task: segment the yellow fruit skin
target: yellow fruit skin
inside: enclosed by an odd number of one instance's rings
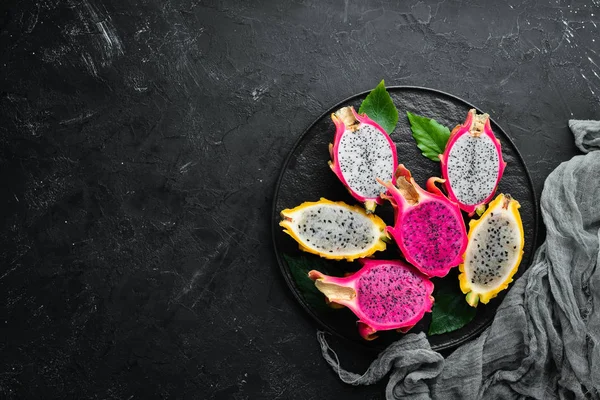
[[[374,214],[368,213],[361,207],[356,205],[352,206],[341,201],[335,202],[322,198],[317,202],[305,202],[294,208],[290,209],[285,209],[281,211],[282,221],[278,224],[285,229],[282,231],[291,236],[299,245],[299,249],[305,252],[311,253],[327,259],[336,260],[342,260],[353,261],[360,258],[368,257],[377,251],[382,251],[386,249],[386,242],[382,239],[386,238],[385,230],[386,226],[385,222],[379,217]],[[375,226],[377,226],[381,233],[379,240],[371,247],[366,249],[360,253],[343,255],[332,255],[328,253],[323,253],[313,248],[306,246],[293,229],[291,216],[305,208],[316,205],[321,205],[323,204],[336,205],[361,214],[371,220]]]
[[[459,265],[459,269],[460,273],[459,278],[460,287],[462,292],[467,295],[466,300],[472,307],[476,307],[479,302],[486,304],[499,293],[507,288],[510,283],[513,282],[513,276],[517,271],[522,259],[524,243],[524,234],[522,222],[519,211],[520,205],[516,200],[512,199],[509,195],[499,194],[489,205],[484,214],[477,220],[470,220],[469,225],[468,240],[470,244],[473,233],[478,224],[485,220],[489,214],[499,206],[503,202],[508,201],[508,211],[513,215],[518,227],[520,236],[520,249],[517,260],[504,281],[497,287],[487,292],[479,292],[475,291],[467,277],[466,268],[464,263]]]

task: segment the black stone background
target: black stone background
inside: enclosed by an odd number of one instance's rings
[[[274,259],[270,231],[271,197],[282,162],[301,132],[328,107],[355,93],[373,88],[383,77],[389,85],[420,85],[453,93],[487,111],[511,136],[528,164],[539,196],[545,177],[560,163],[578,154],[567,126],[568,118],[600,119],[600,36],[600,1],[418,1],[331,0],[283,1],[76,0],[4,1],[0,5],[0,169],[1,173],[0,292],[0,397],[5,398],[47,398],[148,399],[152,398],[255,399],[382,399],[384,385],[357,388],[343,384],[321,358],[315,337],[316,327],[290,295]],[[361,373],[375,355],[332,339],[345,367]]]

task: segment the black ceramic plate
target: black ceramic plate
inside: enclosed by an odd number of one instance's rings
[[[286,160],[275,190],[272,219],[274,247],[281,270],[289,287],[304,309],[326,330],[338,336],[378,349],[385,347],[403,335],[394,331],[382,332],[379,338],[370,342],[364,342],[357,333],[355,316],[347,309],[332,309],[324,304],[324,298],[305,275],[309,269],[318,269],[327,274],[338,275],[358,269],[358,264],[341,261],[331,261],[300,251],[295,240],[283,233],[279,225],[281,210],[294,207],[306,201],[316,201],[322,197],[336,201],[342,200],[350,204],[357,204],[329,168],[328,144],[333,140],[335,129],[329,115],[340,107],[352,105],[358,110],[368,91],[354,96],[334,106],[314,122],[301,136]],[[414,141],[406,115],[408,111],[434,119],[451,129],[463,122],[469,109],[474,108],[480,113],[485,112],[456,97],[436,90],[414,87],[392,87],[387,88],[400,114],[399,122],[391,137],[396,144],[399,163],[404,163],[418,183],[423,186],[429,176],[440,176],[439,164],[422,156]],[[533,186],[527,169],[516,147],[499,125],[492,121],[492,129],[502,145],[503,155],[507,165],[497,193],[509,193],[520,202],[526,241],[523,260],[516,277],[520,276],[530,265],[533,255],[537,231],[537,206]],[[439,335],[428,336],[433,349],[437,351],[454,347],[476,336],[490,324],[501,301],[505,295],[506,291],[486,305],[479,305],[474,319],[462,329]],[[377,208],[376,213],[389,224],[393,224],[393,212],[389,203]],[[390,244],[385,252],[376,253],[374,257],[382,259],[402,257],[395,244]],[[434,281],[435,285],[445,284],[458,288],[457,267],[448,276]],[[427,331],[432,314],[428,314],[411,332]]]

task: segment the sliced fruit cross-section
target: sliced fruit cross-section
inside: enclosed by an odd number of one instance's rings
[[[329,259],[351,261],[358,258],[367,257],[378,251],[385,250],[387,244],[382,240],[386,238],[384,221],[375,215],[366,213],[364,209],[358,206],[351,206],[343,202],[335,202],[322,198],[317,202],[306,202],[294,208],[281,211],[282,220],[279,225],[284,227],[284,231],[297,241],[301,250]]]
[[[521,218],[519,212],[520,204],[508,194],[500,194],[490,203],[488,208],[479,220],[471,220],[468,236],[469,240],[464,259],[464,263],[459,266],[461,273],[459,277],[461,290],[465,293],[467,302],[475,308],[479,302],[487,303],[500,292],[507,288],[518,268],[522,259],[524,243],[524,233]]]

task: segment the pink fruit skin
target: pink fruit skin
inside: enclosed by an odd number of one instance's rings
[[[499,169],[498,176],[493,189],[487,198],[479,204],[470,205],[461,203],[455,195],[448,179],[448,166],[447,161],[449,153],[456,142],[462,135],[469,134],[474,121],[476,111],[471,109],[468,113],[464,123],[454,128],[448,141],[443,155],[439,155],[442,175],[445,180],[444,185],[449,199],[458,204],[463,211],[467,212],[469,216],[473,216],[476,210],[480,205],[489,203],[494,196],[497,187],[502,177],[506,164],[502,157],[501,145],[493,133],[491,128],[489,116],[487,119],[482,134],[488,136],[496,146],[498,155]]]
[[[368,201],[372,201],[380,205],[384,203],[379,196],[371,198],[367,198],[355,192],[348,184],[337,161],[337,155],[342,137],[347,130],[347,129],[342,120],[333,113],[331,117],[336,127],[336,131],[332,148],[330,150],[330,155],[332,160],[331,169],[349,191],[353,197],[359,201],[364,203]],[[367,124],[372,126],[382,133],[388,142],[392,150],[393,158],[393,168],[395,169],[397,165],[397,152],[395,144],[389,136],[381,126],[369,118],[366,114],[360,115],[351,106],[351,110],[356,120],[357,120],[362,124]]]
[[[384,183],[388,190],[387,194],[381,196],[391,201],[395,214],[395,227],[387,227],[388,233],[393,237],[408,262],[413,265],[424,274],[431,277],[443,277],[454,267],[463,262],[463,256],[468,243],[466,228],[458,205],[447,198],[435,184],[444,180],[434,177],[429,178],[426,185],[428,191],[423,190],[414,180],[404,165],[400,163],[396,175],[396,182],[405,178],[413,188],[418,199],[416,204],[411,204],[401,193],[396,186],[389,183]],[[431,238],[427,236],[427,226],[435,227],[441,235]]]
[[[357,295],[353,299],[329,298],[328,300],[347,307],[359,318],[358,325],[359,334],[368,341],[377,338],[374,334],[378,331],[397,329],[403,332],[407,331],[423,318],[424,314],[431,311],[434,300],[432,296],[434,285],[427,277],[411,266],[401,261],[362,259],[358,261],[364,266],[357,272],[347,277],[331,277],[314,270],[310,271],[308,275],[310,279],[353,289]],[[412,306],[415,308],[410,310],[408,318],[389,321],[376,321],[374,316],[383,314],[396,316]],[[409,304],[397,303],[393,304],[387,299],[383,299],[378,296],[388,296],[396,300],[409,298],[413,301]],[[379,303],[360,304],[372,300],[372,298],[379,299]],[[410,295],[406,295],[406,290],[410,291]]]

